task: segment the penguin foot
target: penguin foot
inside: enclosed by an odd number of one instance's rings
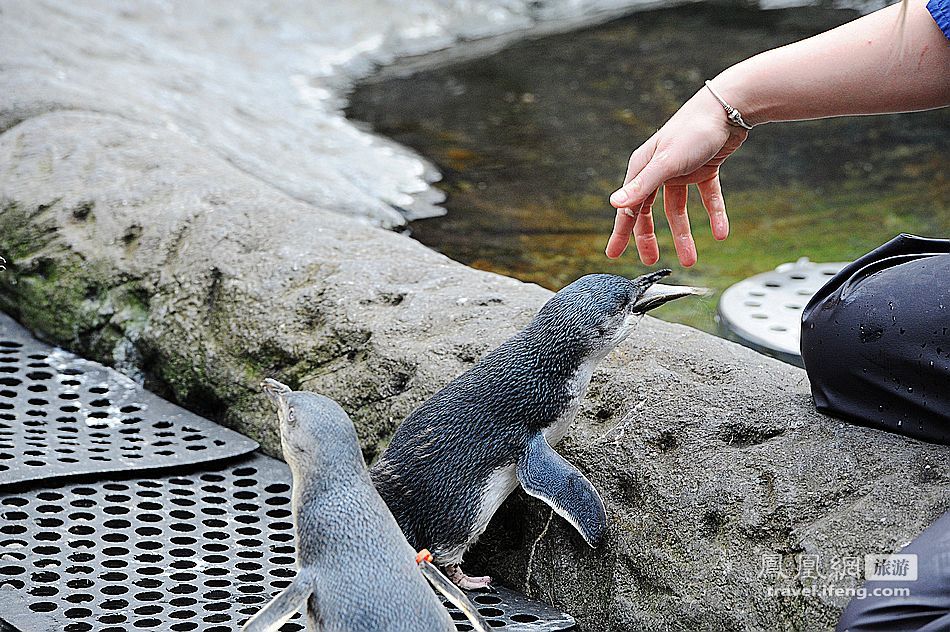
[[[459,565],[450,565],[445,567],[445,571],[448,578],[461,589],[466,590],[470,590],[491,589],[491,576],[472,577],[465,574],[462,570]]]

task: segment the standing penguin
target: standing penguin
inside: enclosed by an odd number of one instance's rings
[[[354,632],[416,632],[446,632],[456,629],[451,618],[417,567],[416,556],[370,480],[351,420],[333,400],[310,392],[297,392],[270,378],[261,387],[277,406],[283,453],[293,475],[292,509],[297,533],[298,572],[291,584],[244,625],[244,632],[274,632],[306,602],[310,631]]]
[[[630,333],[633,325],[646,311],[679,297],[706,292],[702,289],[660,285],[655,282],[671,273],[667,268],[632,280],[615,275],[597,274],[582,277],[554,294],[525,329],[513,336],[411,413],[397,430],[388,448],[371,470],[372,479],[413,547],[427,547],[452,581],[466,590],[488,587],[491,577],[467,577],[459,567],[464,553],[484,531],[496,510],[519,483],[527,493],[541,499],[571,523],[591,547],[598,545],[607,526],[603,501],[587,479],[550,447],[563,437],[579,409],[596,365]]]

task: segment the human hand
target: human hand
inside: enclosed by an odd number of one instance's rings
[[[707,89],[703,88],[680,108],[667,123],[633,153],[629,160],[623,187],[610,195],[610,202],[617,210],[614,228],[606,248],[606,255],[611,258],[618,258],[627,247],[632,232],[641,259],[645,265],[654,265],[659,259],[659,248],[654,229],[652,207],[661,186],[664,192],[664,209],[672,231],[675,249],[680,262],[685,268],[695,265],[697,257],[686,208],[688,184],[696,184],[709,216],[713,237],[720,241],[728,237],[729,227],[719,177],[719,167],[742,143],[749,136],[746,129],[729,125],[722,107]]]

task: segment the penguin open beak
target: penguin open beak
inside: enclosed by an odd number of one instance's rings
[[[292,389],[286,385],[272,378],[268,378],[261,382],[260,386],[263,391],[275,405],[279,406],[283,395],[292,392]]]
[[[692,295],[709,295],[709,289],[698,287],[665,285],[657,283],[658,280],[667,276],[673,272],[669,269],[662,269],[634,280],[639,289],[645,286],[632,306],[632,313],[643,314],[648,311],[675,299]]]

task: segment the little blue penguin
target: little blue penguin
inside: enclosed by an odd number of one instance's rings
[[[305,603],[310,631],[340,632],[417,631],[446,632],[456,629],[451,618],[417,566],[416,555],[370,480],[352,422],[344,411],[331,399],[309,392],[297,392],[270,378],[261,387],[277,406],[282,450],[293,476],[292,509],[297,536],[297,574],[290,585],[244,625],[244,632],[275,631]]]
[[[468,577],[460,568],[463,555],[484,531],[494,513],[519,483],[527,493],[544,501],[571,524],[592,548],[600,542],[607,526],[603,500],[582,473],[550,448],[564,436],[579,408],[597,364],[631,333],[633,325],[646,311],[679,297],[705,293],[704,289],[657,284],[671,270],[665,269],[633,279],[607,274],[586,275],[560,290],[544,305],[528,326],[498,347],[412,412],[398,428],[389,446],[371,470],[372,480],[413,547],[430,549],[435,561],[460,588],[468,589],[488,588],[491,577]]]

